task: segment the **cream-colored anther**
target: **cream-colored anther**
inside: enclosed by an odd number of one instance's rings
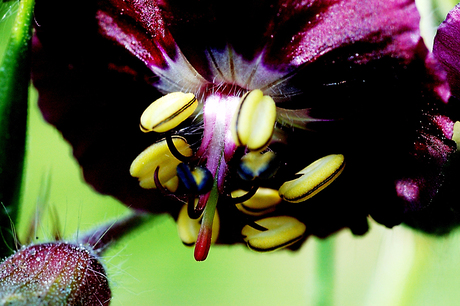
[[[167,144],[166,139],[163,139],[146,148],[131,164],[130,171],[131,176],[139,178],[139,184],[142,188],[149,189],[156,188],[154,177],[155,169],[159,166],[159,172],[158,174],[159,180],[162,184],[167,184],[169,189],[175,187],[177,190],[176,168],[180,161],[171,153]],[[172,136],[172,140],[175,146],[182,155],[186,156],[190,156],[193,154],[192,150],[184,138],[179,136]],[[172,178],[175,181],[169,182]]]
[[[153,102],[142,114],[140,122],[140,127],[143,132],[150,132],[152,131],[160,133],[168,131],[174,128],[191,116],[198,106],[198,103],[193,93],[172,92],[162,97]]]
[[[278,167],[274,162],[277,156],[271,151],[264,152],[258,151],[250,151],[242,157],[238,170],[238,174],[245,180],[249,181],[258,178],[266,179],[271,177],[277,171]]]
[[[264,96],[261,90],[257,89],[246,94],[242,99],[235,115],[233,119],[232,128],[233,139],[236,144],[240,146],[246,146],[251,150],[261,150],[267,145],[268,145],[273,134],[276,117],[276,104],[270,96]]]
[[[176,174],[176,176],[175,176],[169,180],[165,182],[162,186],[167,189],[171,192],[173,193],[176,192],[179,186],[179,179]]]
[[[454,123],[453,132],[452,140],[454,140],[457,146],[457,150],[460,150],[460,121],[457,121]]]
[[[322,190],[335,180],[342,172],[345,165],[344,156],[341,154],[332,154],[319,159],[308,166],[296,174],[302,175],[298,178],[284,183],[279,190],[279,194],[283,200],[293,203],[297,203],[302,202],[312,197]]]
[[[180,238],[184,245],[189,246],[193,246],[196,242],[199,231],[201,226],[200,222],[201,218],[197,219],[191,219],[188,215],[187,209],[187,205],[184,205],[180,211],[178,216],[177,223],[178,234]],[[216,210],[213,220],[212,232],[211,243],[214,243],[217,239],[219,231],[220,225],[220,221]]]
[[[247,224],[242,230],[242,234],[249,248],[250,248],[256,251],[265,252],[272,251],[289,246],[298,241],[302,238],[306,230],[306,225],[291,216],[275,216],[256,221],[257,224],[267,229],[266,231],[261,231]]]
[[[260,187],[254,195],[250,199],[235,205],[239,210],[246,214],[254,216],[260,216],[267,213],[272,212],[275,208],[282,200],[279,195],[277,190],[268,188]],[[232,197],[235,198],[242,196],[248,192],[243,190],[239,189],[231,193]]]

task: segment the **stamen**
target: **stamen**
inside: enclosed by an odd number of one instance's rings
[[[170,193],[170,191],[162,185],[159,179],[159,172],[160,166],[159,166],[155,169],[154,176],[154,182],[156,187],[162,194],[169,195]],[[172,191],[173,192],[176,190]]]
[[[230,203],[235,204],[242,203],[248,200],[253,197],[256,193],[258,191],[259,187],[258,185],[253,185],[250,190],[246,192],[246,191],[240,189],[231,193],[231,199]]]
[[[276,216],[258,220],[257,223],[267,229],[266,231],[260,231],[247,224],[242,230],[242,234],[249,248],[250,248],[256,251],[265,252],[272,251],[289,246],[298,241],[302,238],[306,230],[306,225],[291,216]]]
[[[189,194],[203,194],[208,192],[212,187],[213,177],[210,171],[206,168],[202,166],[197,166],[191,170],[189,165],[182,163],[177,166],[177,173],[178,177]]]
[[[454,123],[453,132],[452,140],[454,140],[457,146],[457,150],[460,150],[460,121],[457,121]]]
[[[140,122],[140,127],[143,132],[149,132],[153,131],[159,133],[168,131],[176,127],[185,120],[191,116],[198,106],[198,103],[193,93],[172,92],[162,97],[153,102],[142,114]]]
[[[237,172],[242,179],[247,181],[251,181],[257,178],[263,179],[267,179],[273,176],[277,171],[279,167],[275,153],[271,151],[265,152],[250,152],[243,156],[239,165]]]
[[[177,174],[180,180],[188,193],[193,194],[197,192],[198,188],[197,184],[187,164],[183,163],[181,163],[176,167]]]
[[[239,210],[246,214],[254,216],[260,216],[271,212],[275,210],[276,205],[282,202],[282,200],[278,193],[278,191],[274,189],[266,188],[263,187],[258,189],[254,195],[248,199],[246,199],[235,206],[239,209]],[[238,196],[246,192],[240,189],[232,192],[232,196]]]
[[[297,203],[302,202],[312,197],[322,190],[335,180],[342,172],[345,165],[344,156],[340,154],[332,154],[319,159],[297,173],[303,175],[298,178],[284,183],[279,190],[279,194],[283,200],[293,203]]]
[[[179,184],[179,180],[177,176],[175,176],[169,180],[165,183],[164,182],[164,186],[168,191],[169,189],[170,193],[175,193],[177,191]]]
[[[172,197],[180,201],[182,201],[179,196],[174,195],[178,188],[179,182],[177,176],[174,177],[166,182],[164,186],[161,183],[159,179],[159,172],[160,166],[159,166],[155,169],[154,176],[154,181],[157,189],[164,195],[170,197]]]
[[[188,200],[187,209],[189,218],[192,219],[198,219],[201,217],[205,207],[205,205],[198,205],[200,199],[199,197],[198,200],[194,194],[190,194]]]
[[[235,218],[239,218],[243,220],[244,220],[244,224],[252,227],[260,231],[264,231],[269,230],[258,224],[253,220],[249,214],[246,214],[242,211],[237,208],[237,205],[233,205],[235,206],[230,206],[230,207],[235,209],[234,213],[237,217]]]
[[[168,147],[166,139],[163,139],[146,148],[131,164],[130,171],[131,176],[139,178],[139,185],[143,188],[148,189],[157,188],[154,179],[154,173],[158,166],[161,166],[158,173],[158,178],[161,183],[168,185],[169,180],[173,179],[176,175],[176,167],[181,162],[172,155]],[[177,136],[173,136],[172,141],[175,147],[185,156],[190,156],[193,154],[192,150],[184,138]]]
[[[253,221],[248,221],[246,224],[246,225],[251,227],[256,230],[263,232],[268,230],[268,229],[260,225]]]
[[[246,146],[251,150],[260,150],[267,146],[270,141],[273,134],[276,117],[276,105],[272,98],[268,96],[264,96],[261,90],[257,89],[248,93],[240,100],[240,104],[233,119],[232,126],[232,132],[235,143],[240,146]]]
[[[177,224],[178,234],[180,238],[184,245],[189,246],[193,246],[196,242],[197,236],[200,228],[200,224],[198,219],[190,219],[187,213],[187,209],[184,205],[178,214]]]
[[[186,205],[184,205],[179,213],[177,221],[177,227],[179,236],[184,245],[189,246],[193,246],[196,242],[197,238],[200,228],[200,219],[193,219],[189,218]],[[211,237],[211,245],[217,240],[220,224],[220,222],[217,211],[214,216],[212,228],[212,232],[214,233]]]
[[[165,137],[167,145],[172,155],[179,160],[185,163],[189,161],[190,160],[192,155],[186,156],[181,153],[176,147],[172,139],[173,137],[170,133],[166,133]]]

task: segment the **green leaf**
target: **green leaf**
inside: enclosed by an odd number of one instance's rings
[[[24,0],[19,3],[18,11],[0,68],[0,202],[1,206],[0,213],[0,258],[10,254],[13,249],[15,236],[12,229],[17,217],[24,162],[26,135],[28,91],[30,79],[30,56],[32,27],[34,0]]]

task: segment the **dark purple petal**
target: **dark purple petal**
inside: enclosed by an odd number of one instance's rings
[[[460,7],[458,4],[448,15],[446,19],[439,27],[436,34],[433,47],[433,52],[447,73],[448,81],[451,87],[452,94],[460,98]]]
[[[418,31],[419,16],[414,1],[367,1],[365,6],[361,1],[237,1],[231,3],[208,1],[163,1],[158,4],[147,1],[120,1],[112,0],[100,5],[96,16],[101,34],[121,45],[141,60],[157,74],[161,75],[161,69],[172,68],[174,77],[185,79],[196,71],[209,82],[218,81],[240,83],[241,75],[248,82],[239,86],[251,85],[260,88],[290,77],[298,68],[318,61],[333,68],[339,62],[362,64],[385,56],[399,59],[403,64],[411,61],[420,38]],[[239,65],[237,60],[221,55],[230,49],[247,61],[245,66]],[[193,69],[178,69],[172,64],[182,58],[182,53]],[[346,81],[336,77],[330,80],[319,79],[318,84],[329,84]],[[278,71],[275,75],[263,68]],[[329,75],[335,75],[335,71],[327,69]],[[316,71],[307,70],[310,75],[316,75]],[[316,81],[310,87],[317,87]]]
[[[367,44],[381,44],[381,48],[363,48],[359,54],[354,55],[353,61],[366,61],[388,53],[398,57],[412,58],[413,45],[418,43],[418,25],[419,17],[413,1],[366,1],[365,5],[360,1],[233,1],[231,6],[226,2],[204,1],[193,2],[172,0],[167,2],[161,6],[169,30],[184,53],[194,67],[206,67],[210,63],[204,56],[208,50],[222,50],[230,46],[247,60],[255,59],[261,51],[265,51],[264,62],[277,66],[293,65],[298,66],[312,61],[332,50],[359,42]]]
[[[122,45],[127,50],[134,54],[145,63],[147,67],[157,66],[165,69],[167,65],[167,58],[175,58],[176,46],[174,40],[165,26],[161,12],[156,3],[151,1],[101,1],[96,16],[100,33]]]
[[[156,77],[142,64],[123,49],[115,47],[98,36],[94,15],[95,11],[89,6],[83,9],[70,3],[60,4],[67,15],[54,14],[49,11],[51,2],[38,2],[36,7],[37,33],[34,40],[33,61],[33,75],[34,83],[40,94],[39,103],[45,119],[57,127],[74,147],[74,154],[84,169],[85,179],[99,192],[113,195],[125,203],[138,209],[159,212],[171,209],[166,201],[154,201],[157,192],[139,189],[137,182],[129,176],[129,167],[134,157],[152,142],[152,138],[145,139],[138,133],[139,116],[149,103],[161,95],[145,81]],[[101,180],[99,176],[102,172],[108,178]],[[128,147],[137,148],[131,151]]]
[[[445,234],[449,232],[460,224],[460,206],[457,195],[460,182],[458,177],[459,161],[460,156],[455,147],[446,147],[447,143],[442,141],[443,137],[438,137],[426,128],[420,135],[419,139],[416,143],[419,158],[428,160],[432,164],[431,173],[408,180],[400,180],[399,185],[399,191],[405,199],[413,197],[415,203],[421,200],[429,205],[421,210],[415,210],[404,219],[406,223],[416,228],[422,229],[427,232],[438,234]],[[448,15],[446,19],[439,27],[434,41],[433,54],[445,71],[452,95],[444,112],[445,116],[439,115],[432,117],[433,126],[438,126],[440,131],[449,139],[452,135],[452,120],[460,120],[460,103],[458,99],[460,92],[460,43],[459,39],[460,29],[460,19],[459,14],[460,6],[456,6]]]

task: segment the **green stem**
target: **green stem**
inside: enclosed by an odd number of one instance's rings
[[[333,305],[334,289],[335,263],[335,237],[330,237],[327,239],[317,240],[316,253],[316,291],[315,300],[313,305],[320,306],[329,306]]]
[[[212,228],[213,221],[219,196],[217,178],[214,181],[207,204],[205,210],[203,214],[202,224],[206,227],[208,228]]]
[[[0,68],[0,201],[1,205],[0,214],[0,258],[9,255],[13,250],[15,236],[12,230],[17,218],[24,161],[26,137],[28,92],[30,76],[30,53],[34,0],[24,0],[19,2],[19,7],[15,22],[10,36]]]

